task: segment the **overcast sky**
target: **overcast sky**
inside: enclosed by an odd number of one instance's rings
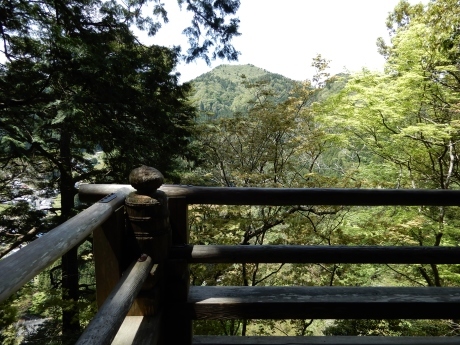
[[[238,13],[241,35],[233,40],[234,45],[241,54],[237,64],[251,64],[296,80],[310,79],[314,73],[311,67],[312,58],[319,54],[331,61],[329,71],[333,74],[345,71],[356,71],[364,67],[374,70],[383,68],[384,59],[377,53],[376,42],[378,37],[388,38],[385,22],[387,16],[400,0],[242,0]],[[147,42],[166,46],[179,45],[186,46],[186,39],[181,33],[189,21],[186,11],[179,11],[176,1],[165,1],[171,22],[164,25],[158,34]],[[227,64],[228,62],[220,60],[213,62],[210,68],[202,61],[195,63],[178,65],[177,71],[181,73],[181,81],[187,81],[209,71],[220,64]],[[410,0],[411,3],[428,2],[417,0]]]

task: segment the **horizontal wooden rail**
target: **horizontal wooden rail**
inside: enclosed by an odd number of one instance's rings
[[[153,262],[151,258],[147,256],[144,260],[135,262],[127,269],[98,312],[79,339],[75,345],[92,345],[96,344],[101,345],[110,344],[115,337],[129,310],[135,298],[141,289],[142,285],[147,278],[153,266]]]
[[[170,308],[178,308],[177,312],[184,312],[194,319],[343,319],[460,319],[460,288],[418,287],[319,287],[315,286],[309,287],[289,287],[279,286],[275,287],[215,286],[191,286],[187,305],[182,307],[171,305]]]
[[[448,190],[394,189],[343,189],[333,188],[329,189],[319,188],[250,188],[228,187],[202,187],[175,185],[164,185],[159,189],[166,193],[170,198],[179,197],[185,197],[188,204],[244,205],[271,205],[275,206],[292,205],[348,205],[363,206],[396,205],[417,206],[421,205],[434,206],[460,206],[460,191]],[[127,185],[100,185],[84,184],[79,187],[79,194],[82,201],[92,201],[121,187],[133,188]]]
[[[120,188],[113,195],[100,202],[93,205],[34,241],[18,251],[0,261],[0,303],[6,299],[21,287],[76,245],[82,242],[95,229],[106,221],[114,211],[124,203],[124,199],[131,190],[126,188]]]
[[[459,341],[458,337],[398,337],[366,336],[355,337],[353,336],[333,336],[329,337],[323,336],[302,336],[297,337],[291,336],[226,336],[195,336],[193,339],[193,344],[212,345],[284,345],[317,345],[321,344],[326,345],[412,345],[458,345]]]
[[[459,345],[459,337],[412,337],[406,336],[401,337],[365,336],[356,337],[352,336],[301,336],[297,337],[289,336],[223,336],[195,336],[192,344],[209,345],[290,345],[380,345]]]
[[[78,188],[79,201],[84,202],[96,202],[102,197],[109,194],[114,193],[117,189],[125,188],[129,189],[129,192],[133,192],[136,190],[130,185],[126,184],[81,184]]]
[[[395,246],[331,246],[289,245],[238,245],[234,246],[226,245],[190,245],[173,247],[170,256],[170,260],[185,260],[190,263],[345,263],[408,264],[414,263],[427,264],[458,264],[460,257],[460,247],[416,246],[399,247]]]

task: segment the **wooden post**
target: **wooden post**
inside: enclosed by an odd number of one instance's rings
[[[165,274],[166,292],[166,308],[163,321],[164,344],[171,345],[179,344],[190,345],[192,342],[192,321],[189,316],[174,313],[174,306],[186,304],[188,297],[190,281],[190,277],[189,266],[186,260],[169,260]],[[189,242],[188,209],[188,205],[185,197],[179,197],[175,198],[169,198],[168,202],[169,206],[172,232],[172,245],[177,246],[186,246]]]
[[[167,257],[171,243],[171,234],[168,215],[169,216],[166,193],[156,190],[164,183],[164,177],[159,171],[153,168],[145,166],[142,166],[133,170],[129,176],[129,180],[131,184],[137,191],[130,193],[125,201],[125,207],[127,215],[127,232],[134,235],[135,240],[131,249],[132,254],[136,257],[145,254],[151,257],[153,262],[159,264],[160,277],[165,277],[161,272],[163,264]],[[154,281],[153,277],[149,277],[134,302],[128,314],[130,316],[152,316],[158,312],[161,307],[157,304],[162,299],[158,297],[162,294],[161,278],[160,283]]]

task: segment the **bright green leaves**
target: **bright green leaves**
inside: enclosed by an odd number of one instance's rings
[[[347,185],[332,168],[334,152],[329,152],[332,146],[331,138],[315,120],[311,107],[312,95],[316,96],[322,85],[323,74],[317,79],[318,89],[313,89],[308,82],[297,85],[293,88],[288,98],[282,101],[279,93],[263,81],[246,81],[245,85],[254,97],[248,103],[248,112],[237,113],[232,117],[201,123],[197,128],[197,142],[202,160],[198,178],[201,184],[232,187],[315,187]],[[340,229],[343,208],[337,207],[316,207],[305,205],[286,207],[262,206],[225,206],[209,205],[190,208],[191,242],[197,244],[239,244],[246,245],[319,244],[328,245],[342,242],[343,238]],[[317,266],[244,264],[240,265],[197,265],[192,268],[192,283],[211,285],[221,284],[234,285],[282,285],[295,283],[304,285],[329,284],[335,275],[334,265]],[[323,159],[328,151],[330,160]],[[301,327],[301,323],[291,328]]]
[[[428,188],[439,187],[444,188],[445,184],[438,182],[452,177],[445,175],[453,161],[443,152],[450,150],[459,137],[457,126],[458,116],[456,109],[459,102],[459,94],[455,92],[451,84],[453,80],[450,75],[455,69],[452,64],[446,65],[446,56],[431,44],[438,37],[434,27],[429,26],[418,17],[417,21],[413,21],[395,34],[385,73],[381,74],[364,71],[350,80],[347,86],[335,100],[329,100],[323,111],[325,121],[337,125],[345,131],[339,134],[356,147],[364,144],[366,149],[382,158],[395,164],[396,169],[403,167],[410,170],[410,180],[402,185],[407,187],[415,185],[422,187],[416,180],[429,178],[434,184],[425,184]],[[429,161],[441,161],[441,165],[433,166]],[[440,171],[445,177],[439,176]]]
[[[383,47],[387,62],[384,73],[363,71],[350,78],[345,88],[338,94],[318,105],[316,112],[321,123],[358,158],[359,168],[355,176],[363,187],[402,188],[458,189],[460,184],[460,172],[458,168],[460,131],[458,106],[460,102],[458,58],[452,51],[450,44],[457,44],[459,3],[448,0],[439,0],[429,3],[425,11],[419,6],[412,7],[406,2],[401,2],[390,17],[389,29],[393,27],[391,45]],[[344,223],[344,234],[348,237],[355,227],[371,229],[372,234],[369,238],[361,235],[364,244],[372,239],[374,244],[386,243],[396,245],[454,245],[458,242],[456,210],[451,208],[420,207],[416,208],[401,208],[385,211],[360,209],[350,213]],[[419,265],[399,270],[402,278],[415,283],[437,286],[450,284],[457,279],[455,274],[449,274],[449,268],[438,269],[436,265]]]

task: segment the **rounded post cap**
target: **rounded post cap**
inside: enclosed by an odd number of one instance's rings
[[[159,188],[164,182],[164,177],[160,171],[154,168],[143,165],[139,167],[132,170],[129,176],[129,181],[132,186],[139,192],[144,193],[149,193],[153,192]]]

